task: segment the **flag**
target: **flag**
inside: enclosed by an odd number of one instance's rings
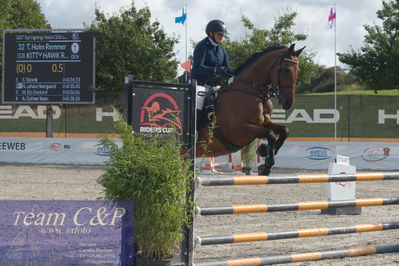
[[[181,64],[180,66],[189,73],[191,72],[191,68],[192,62],[190,59],[186,61]]]
[[[175,23],[180,23],[184,24],[186,20],[186,14],[184,8],[182,8],[182,15],[178,17],[175,17]]]
[[[331,27],[332,29],[333,25],[335,25],[336,17],[336,12],[334,7],[331,7],[330,12],[328,19],[328,25],[330,29]]]

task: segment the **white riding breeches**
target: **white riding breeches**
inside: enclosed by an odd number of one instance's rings
[[[208,85],[202,86],[197,85],[196,88],[196,108],[197,110],[201,110],[203,109],[206,93],[212,88],[216,91],[221,87],[219,86],[212,86]]]

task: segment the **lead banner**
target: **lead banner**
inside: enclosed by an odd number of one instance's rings
[[[108,266],[119,265],[134,265],[133,222],[133,203],[129,201],[49,201],[41,200],[26,201],[0,201],[0,233],[0,265],[14,266],[19,265],[44,266],[63,265],[89,266],[100,265]]]

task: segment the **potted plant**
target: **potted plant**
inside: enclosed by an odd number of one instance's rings
[[[110,150],[110,157],[105,170],[99,181],[104,188],[102,199],[111,200],[133,200],[134,206],[134,225],[135,241],[138,252],[136,256],[137,265],[170,265],[177,248],[184,237],[183,226],[187,226],[191,217],[193,206],[191,201],[187,199],[186,195],[193,173],[190,168],[191,160],[188,156],[183,156],[181,152],[181,145],[173,133],[160,140],[159,136],[144,137],[138,133],[134,133],[129,125],[121,118],[116,124],[122,143],[121,148],[112,140],[103,138],[101,144],[108,146]]]

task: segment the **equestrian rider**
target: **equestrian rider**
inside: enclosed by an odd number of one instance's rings
[[[220,20],[211,20],[207,25],[205,30],[207,37],[200,41],[195,47],[193,55],[193,64],[190,78],[197,81],[197,118],[201,121],[204,113],[203,108],[204,107],[205,95],[211,88],[218,89],[220,85],[220,74],[232,74],[233,72],[230,66],[227,52],[221,43],[225,34],[228,34],[225,23]]]

